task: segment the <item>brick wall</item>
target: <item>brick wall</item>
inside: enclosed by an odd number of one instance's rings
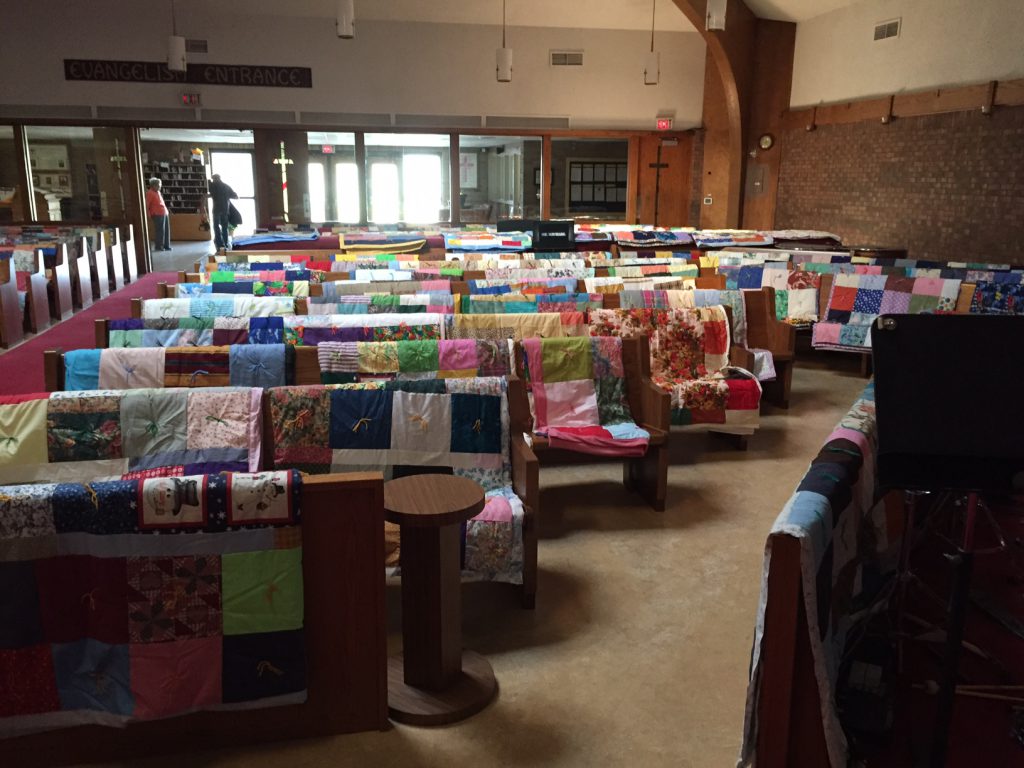
[[[976,111],[897,119],[886,125],[874,121],[819,127],[811,133],[799,128],[785,132],[775,222],[776,228],[812,228],[836,232],[849,244],[864,243],[907,247],[911,258],[1024,263],[1024,107],[996,109],[990,117]]]

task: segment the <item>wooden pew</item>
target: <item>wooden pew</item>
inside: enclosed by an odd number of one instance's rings
[[[795,353],[796,330],[792,325],[777,320],[775,306],[775,290],[770,287],[764,287],[758,291],[748,290],[743,292],[747,323],[747,347],[753,349],[764,349],[771,352],[776,373],[776,380],[763,383],[763,391],[766,399],[782,408],[788,408],[791,390]]]
[[[668,445],[670,418],[670,394],[657,387],[650,379],[650,356],[648,338],[623,339],[622,352],[627,398],[635,423],[650,433],[650,442],[646,454],[639,458],[605,457],[565,450],[551,448],[547,439],[533,434],[533,420],[523,375],[522,348],[517,341],[514,352],[516,376],[509,379],[509,407],[513,435],[531,434],[532,451],[540,462],[586,462],[611,461],[623,463],[623,483],[628,489],[635,490],[657,511],[664,511],[667,493]]]
[[[89,257],[94,300],[106,297],[110,291],[110,255],[105,243],[105,238],[98,234],[94,247],[89,249]]]
[[[69,248],[71,272],[72,304],[75,309],[82,309],[90,307],[94,300],[92,275],[87,237],[81,237]]]
[[[24,337],[24,315],[19,302],[16,277],[12,258],[2,258],[0,262],[0,347],[7,348],[21,341]]]
[[[100,234],[103,249],[107,262],[107,269],[109,277],[109,291],[119,290],[125,286],[124,273],[124,257],[118,229],[103,229]]]
[[[27,285],[27,293],[25,307],[25,330],[34,333],[42,331],[50,326],[50,313],[48,293],[48,281],[39,251],[33,250],[35,266],[32,272],[28,274]]]
[[[126,284],[133,282],[138,279],[138,264],[133,225],[130,223],[125,226],[125,235],[122,246],[122,251],[124,266],[124,278]]]
[[[0,740],[0,765],[30,768],[102,761],[136,761],[151,755],[220,748],[372,730],[384,730],[388,727],[383,495],[383,478],[378,472],[305,476],[302,489],[303,593],[308,698],[304,703],[249,710],[199,712],[161,720],[134,723],[122,728],[89,725]]]
[[[45,252],[51,248],[38,249],[39,257],[47,274],[48,288],[48,301],[50,316],[53,320],[58,322],[70,318],[73,312],[73,301],[71,272],[67,245],[62,243],[51,246],[54,252],[51,256]]]

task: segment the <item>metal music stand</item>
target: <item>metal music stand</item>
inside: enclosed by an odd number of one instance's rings
[[[980,494],[1008,494],[1024,492],[1024,445],[1015,426],[1024,425],[1024,399],[1010,391],[1024,380],[1024,318],[1009,316],[942,315],[888,315],[877,318],[872,328],[878,438],[877,467],[880,487],[910,491],[950,491],[966,495],[967,501],[962,539],[953,558],[954,578],[949,598],[945,653],[929,762],[935,768],[945,765],[955,695],[958,665],[969,601],[969,590],[975,552],[974,541]]]

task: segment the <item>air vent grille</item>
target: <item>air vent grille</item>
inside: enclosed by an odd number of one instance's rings
[[[208,53],[208,41],[200,39],[186,39],[186,51],[189,53],[201,53],[203,54]]]
[[[884,21],[877,24],[874,29],[874,40],[877,41],[897,37],[900,35],[901,19],[897,18],[892,20]]]
[[[550,51],[550,66],[583,66],[583,51]]]

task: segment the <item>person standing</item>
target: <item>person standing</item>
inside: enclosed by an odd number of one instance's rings
[[[230,186],[222,181],[219,174],[214,174],[209,185],[209,195],[212,200],[213,223],[215,236],[215,244],[217,249],[228,249],[230,245],[229,233],[230,229],[229,215],[230,211],[230,200],[239,198]]]
[[[145,198],[147,214],[151,217],[155,247],[154,251],[170,251],[169,230],[169,212],[161,193],[162,181],[154,177],[149,180]]]

